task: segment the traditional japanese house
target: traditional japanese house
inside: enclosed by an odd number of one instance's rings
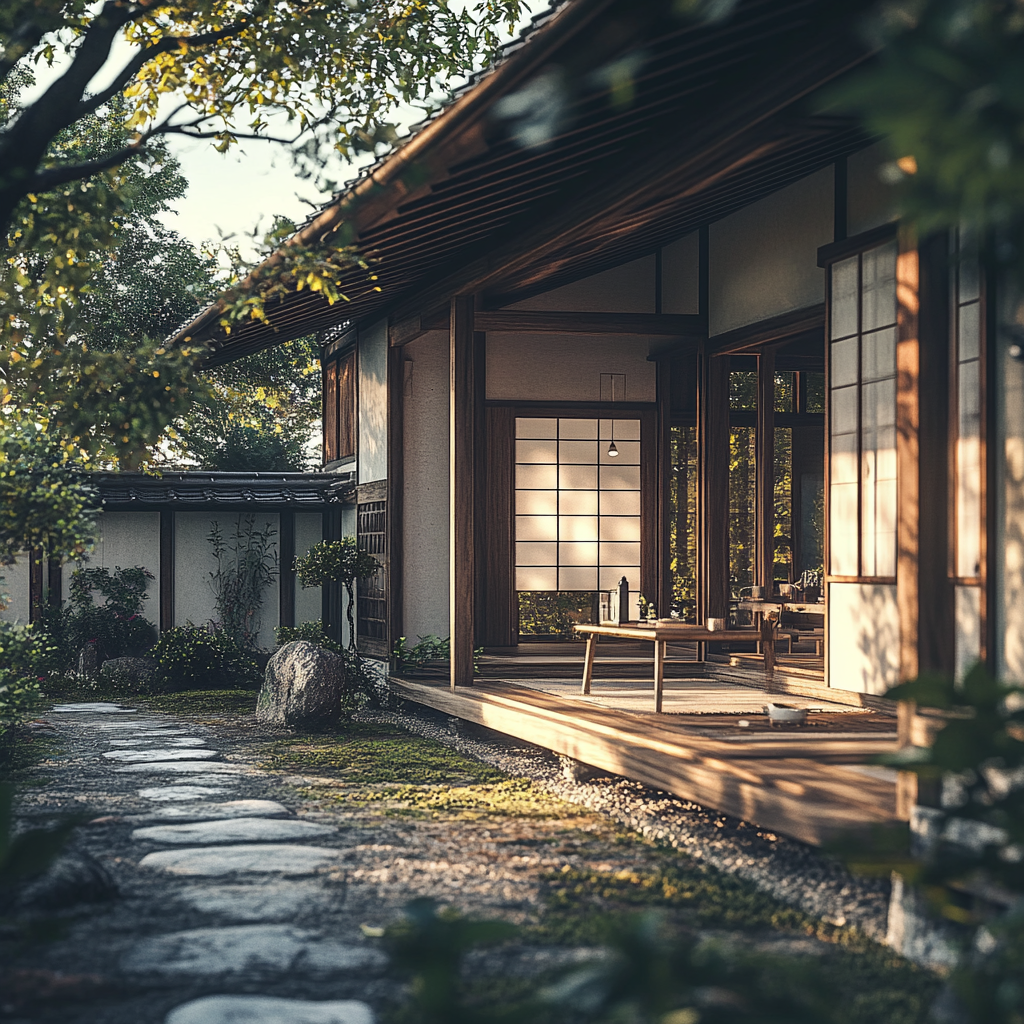
[[[386,662],[399,637],[451,636],[450,686],[391,673],[403,695],[815,841],[833,827],[897,814],[895,786],[883,773],[836,767],[878,748],[863,737],[786,747],[780,738],[739,748],[683,730],[678,716],[637,719],[528,679],[579,676],[583,646],[550,641],[599,616],[603,596],[626,577],[633,619],[642,599],[662,616],[742,628],[770,610],[782,612],[773,689],[832,707],[886,709],[885,690],[925,669],[954,673],[981,658],[1002,674],[1024,679],[1024,368],[1015,338],[1016,301],[979,272],[956,235],[917,240],[896,222],[884,147],[853,119],[824,112],[827,88],[871,58],[856,27],[859,5],[810,0],[746,0],[720,22],[677,19],[668,6],[619,0],[568,0],[537,18],[496,67],[478,76],[300,230],[300,241],[352,240],[371,263],[374,279],[354,267],[336,305],[305,289],[270,304],[267,317],[220,334],[214,307],[185,332],[211,341],[222,361],[317,330],[323,342],[325,471],[354,472],[357,533],[385,567],[360,593],[358,631],[363,651]],[[676,695],[700,691],[703,711],[731,709],[725,679],[765,686],[757,632],[746,642],[668,647],[667,675],[719,680],[717,691],[679,684]],[[849,727],[891,739],[890,719],[853,712]],[[646,676],[651,670],[608,656],[608,674]],[[485,650],[474,687],[474,648]]]

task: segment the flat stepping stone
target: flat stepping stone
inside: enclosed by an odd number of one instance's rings
[[[133,713],[135,709],[122,707],[116,704],[105,702],[82,702],[55,705],[51,710],[56,713],[85,713],[114,714]]]
[[[187,888],[176,893],[176,897],[200,912],[224,916],[238,922],[294,922],[297,917],[323,905],[330,891],[314,881],[268,880],[255,884],[205,885]]]
[[[169,824],[149,826],[135,829],[132,834],[132,840],[184,845],[204,843],[216,844],[221,843],[282,842],[290,840],[316,838],[337,832],[333,827],[300,820],[287,820],[253,817],[244,817],[235,819],[202,821],[183,824]]]
[[[135,974],[157,974],[165,977],[204,978],[232,976],[305,975],[318,976],[383,968],[386,957],[376,949],[321,938],[315,933],[284,924],[256,924],[214,928],[202,928],[146,938],[136,942],[122,960],[123,970]]]
[[[171,1011],[165,1019],[165,1024],[374,1024],[374,1014],[367,1004],[356,1001],[311,1002],[267,996],[247,996],[230,995],[204,997],[185,1004]]]
[[[137,791],[140,797],[157,802],[167,802],[197,800],[213,796],[227,795],[231,790],[217,786],[191,785],[168,785],[166,786],[148,787]],[[221,779],[215,779],[211,781],[221,782]]]
[[[104,752],[102,756],[107,759],[127,763],[134,763],[212,759],[218,756],[219,751],[207,749],[156,748],[140,750],[115,750]]]
[[[185,736],[177,737],[169,737],[167,733],[152,732],[139,734],[139,738],[123,739],[114,739],[108,741],[112,747],[125,747],[125,748],[154,746],[158,743],[165,743],[168,748],[203,747],[208,741],[202,738]]]
[[[197,760],[181,761],[166,760],[168,761],[152,761],[130,764],[114,769],[118,773],[147,773],[154,774],[158,773],[187,774],[193,773],[224,774],[239,774],[245,771],[244,766],[233,764]]]
[[[293,814],[285,807],[276,801],[257,799],[244,799],[233,801],[201,804],[193,806],[174,806],[158,808],[148,813],[130,816],[126,820],[134,825],[150,821],[170,821],[175,822],[202,821],[257,817],[264,818],[290,818]],[[188,788],[186,787],[167,787],[171,788]]]
[[[257,843],[209,848],[198,847],[149,853],[140,862],[139,866],[181,876],[221,877],[236,873],[267,874],[281,874],[291,876],[312,875],[336,864],[342,854],[339,850],[320,847],[291,844],[261,845]]]

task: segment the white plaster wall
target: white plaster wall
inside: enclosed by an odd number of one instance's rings
[[[486,380],[487,398],[492,400],[571,401],[597,402],[601,400],[601,373],[626,374],[625,394],[616,393],[616,400],[652,402],[656,400],[656,364],[648,360],[649,338],[611,335],[599,336],[523,335],[487,332]]]
[[[699,314],[699,234],[694,232],[662,248],[662,312],[668,314]]]
[[[995,441],[997,457],[997,536],[996,665],[998,674],[1007,681],[1024,682],[1024,363],[1009,356],[1008,349],[1013,340],[1002,330],[997,338],[996,369],[997,435]],[[1024,302],[1006,286],[1001,292],[999,322],[1024,326]]]
[[[407,370],[404,402],[403,571],[403,610],[404,632],[414,642],[419,635],[448,636],[449,512],[449,396],[448,342],[444,335],[424,337],[406,346],[405,355],[413,364],[411,374]]]
[[[29,622],[30,610],[29,556],[26,552],[18,555],[13,565],[0,566],[0,575],[3,581],[0,588],[6,602],[6,607],[0,613],[0,621],[24,626]]]
[[[96,544],[81,563],[66,563],[62,570],[64,600],[69,596],[70,576],[80,566],[106,568],[112,572],[117,568],[144,567],[155,577],[147,583],[147,599],[144,605],[144,617],[158,624],[159,616],[160,534],[160,512],[103,512],[97,519]],[[93,598],[101,604],[104,599],[97,594]]]
[[[295,550],[297,557],[303,557],[309,550],[323,539],[322,515],[318,513],[295,513]],[[322,620],[322,587],[304,589],[296,578],[295,583],[295,624]]]
[[[899,681],[899,625],[895,586],[851,583],[830,583],[828,596],[829,634],[829,686],[835,688],[880,695]]]
[[[358,356],[358,482],[365,483],[387,479],[387,373],[388,325],[385,319],[360,334]]]
[[[505,308],[540,311],[612,312],[655,313],[655,281],[656,259],[653,254],[632,262],[510,305]]]
[[[880,142],[850,156],[847,161],[847,231],[850,236],[878,227],[895,219],[895,199],[893,186],[884,183],[879,174],[880,168],[890,160],[885,143]]]
[[[210,574],[217,568],[209,538],[213,522],[219,522],[225,541],[235,533],[239,513],[220,511],[179,513],[175,514],[174,593],[174,621],[177,626],[191,622],[198,627],[216,619],[215,599]],[[261,625],[259,640],[261,646],[271,648],[275,645],[274,629],[279,623],[279,585],[277,576],[265,590],[263,606],[260,613]],[[275,513],[256,513],[256,525],[262,529],[269,525],[276,531],[273,541],[273,548],[279,552],[279,516]]]
[[[955,591],[955,677],[960,680],[980,658],[981,646],[981,588],[974,586],[956,586]]]
[[[833,240],[833,170],[830,166],[710,226],[709,251],[709,299],[710,335],[715,335],[774,316],[824,302],[825,291],[824,271],[817,267],[817,249]]]

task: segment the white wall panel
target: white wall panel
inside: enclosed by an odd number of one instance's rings
[[[957,679],[961,679],[980,658],[981,646],[981,588],[976,586],[956,586],[955,591],[955,674]]]
[[[22,552],[12,565],[0,566],[0,577],[2,581],[0,588],[6,602],[6,608],[0,611],[0,621],[21,625],[26,625],[29,621],[30,611],[29,556]]]
[[[649,256],[510,305],[508,309],[594,312],[655,312],[655,278],[656,260],[653,254]]]
[[[878,143],[848,157],[847,165],[847,232],[852,236],[888,223],[895,219],[895,199],[893,186],[886,184],[880,176],[881,167],[890,160],[885,143]]]
[[[625,374],[625,395],[616,391],[615,400],[652,402],[656,400],[656,364],[648,360],[649,342],[645,337],[610,335],[598,336],[524,335],[487,332],[486,378],[487,398],[492,400],[567,401],[597,402],[601,400],[601,374]]]
[[[879,695],[897,684],[899,676],[899,625],[895,586],[853,583],[830,583],[828,597],[829,633],[829,687]]]
[[[699,237],[696,231],[662,248],[662,312],[668,314],[699,314]]]
[[[323,539],[322,513],[295,513],[295,552],[298,557],[303,557],[309,550]],[[295,583],[295,623],[299,624],[309,621],[317,621],[322,619],[322,587],[304,589],[296,578]]]
[[[404,631],[413,643],[418,635],[448,636],[449,513],[449,376],[447,335],[439,333],[425,336],[405,347],[406,358],[412,360],[411,372],[407,370],[404,403],[403,573],[403,611]]]
[[[388,326],[385,320],[360,333],[358,359],[358,479],[361,484],[386,479],[387,473],[387,372]]]
[[[117,568],[143,567],[155,577],[147,585],[147,599],[144,605],[144,617],[155,623],[159,624],[160,524],[160,512],[135,512],[104,512],[98,517],[96,543],[82,563],[66,563],[62,569],[64,599],[68,598],[71,573],[80,566],[106,568],[112,572]],[[95,594],[93,599],[101,603],[104,599]]]
[[[177,513],[175,517],[175,556],[174,625],[194,624],[200,626],[216,620],[215,597],[210,574],[217,569],[209,538],[213,522],[219,523],[225,541],[234,535],[239,519],[239,513],[219,510],[203,513],[197,512]],[[275,643],[273,629],[279,622],[279,585],[276,577],[266,589],[260,615],[261,627],[258,640],[261,646],[272,648]],[[256,526],[261,529],[269,525],[275,530],[272,546],[279,551],[279,516],[275,513],[256,513]]]
[[[830,166],[710,226],[709,255],[710,335],[715,335],[778,315],[824,302],[825,272],[817,266],[817,249],[833,240],[833,171]]]

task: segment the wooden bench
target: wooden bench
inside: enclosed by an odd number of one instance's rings
[[[626,623],[621,625],[579,625],[574,627],[575,632],[587,637],[581,694],[589,695],[591,691],[596,645],[601,637],[648,641],[654,643],[654,710],[658,713],[662,712],[666,649],[668,643],[697,643],[699,660],[708,642],[748,642],[760,640],[764,649],[766,678],[770,681],[774,672],[775,654],[775,632],[770,623],[758,631],[750,629],[736,629],[712,631],[702,626],[688,624],[658,623],[650,625],[639,623]]]

